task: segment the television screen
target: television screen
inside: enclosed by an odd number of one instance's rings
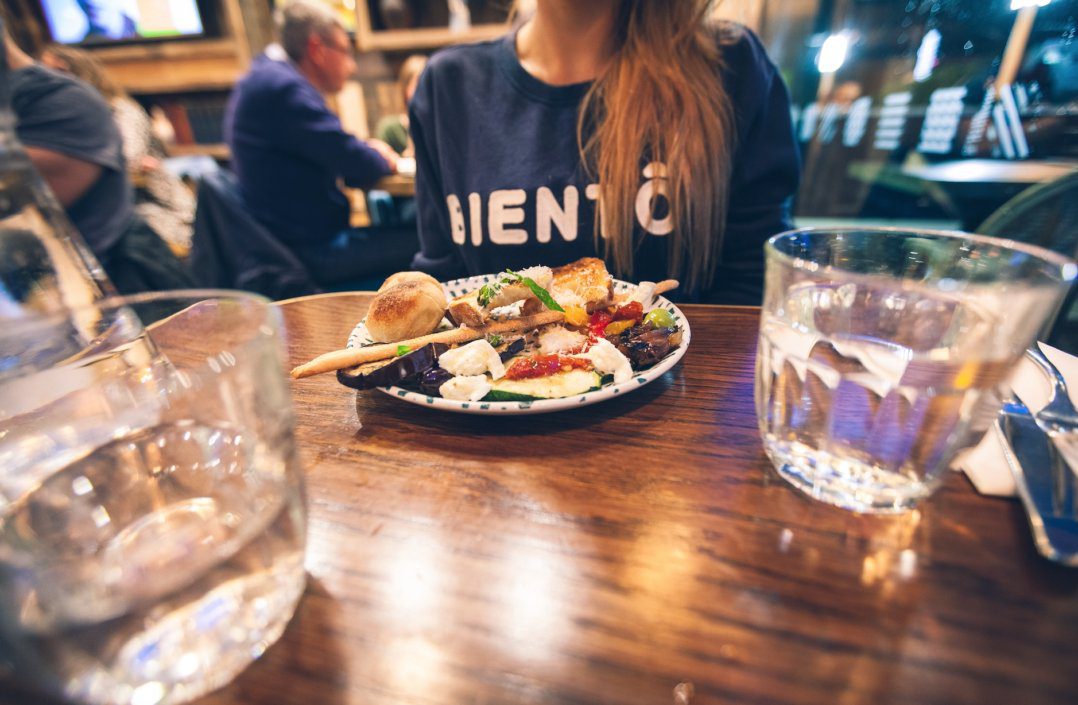
[[[197,0],[42,0],[42,7],[54,41],[66,44],[81,44],[191,36],[198,36],[204,34],[204,26]]]

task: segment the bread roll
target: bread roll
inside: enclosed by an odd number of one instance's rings
[[[396,283],[380,291],[373,299],[367,312],[366,325],[373,342],[392,342],[421,336],[433,332],[442,320],[447,300],[440,286],[424,280],[414,280]]]
[[[441,286],[435,278],[423,272],[415,271],[404,271],[393,274],[385,280],[377,292],[384,291],[397,284],[408,282],[427,282],[438,288],[438,291],[442,291]]]

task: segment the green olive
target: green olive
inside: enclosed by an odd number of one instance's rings
[[[676,323],[672,315],[665,309],[657,308],[647,313],[643,321],[654,328],[665,328],[676,327]]]

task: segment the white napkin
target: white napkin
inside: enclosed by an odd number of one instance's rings
[[[1012,497],[1016,491],[1012,474],[1007,464],[998,434],[989,429],[980,443],[957,457],[953,465],[954,469],[964,471],[981,494]],[[1023,357],[1011,381],[1012,390],[1033,414],[1039,411],[1047,402],[1051,392],[1051,383],[1037,365],[1027,358]],[[1073,402],[1078,406],[1078,358],[1043,343],[1039,343],[1041,350],[1053,362],[1063,375],[1068,384],[1068,390]]]
[[[402,157],[397,160],[397,173],[400,175],[414,177],[416,174],[416,159],[409,157]]]

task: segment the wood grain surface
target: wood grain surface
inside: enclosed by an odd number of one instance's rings
[[[630,395],[581,409],[541,416],[488,418],[445,413],[405,403],[376,391],[355,393],[328,375],[293,382],[298,441],[306,473],[310,512],[307,591],[285,636],[231,685],[199,701],[199,705],[431,705],[537,703],[667,705],[679,683],[692,682],[692,704],[1033,703],[1078,703],[1078,574],[1037,558],[1018,502],[979,496],[958,473],[918,511],[892,518],[859,516],[810,501],[777,478],[762,451],[753,409],[753,367],[759,311],[752,308],[684,306],[694,335],[685,359],[666,376]],[[282,304],[291,366],[341,345],[365,310],[369,294],[312,297]],[[7,680],[0,684],[0,703],[27,704],[43,700]]]

